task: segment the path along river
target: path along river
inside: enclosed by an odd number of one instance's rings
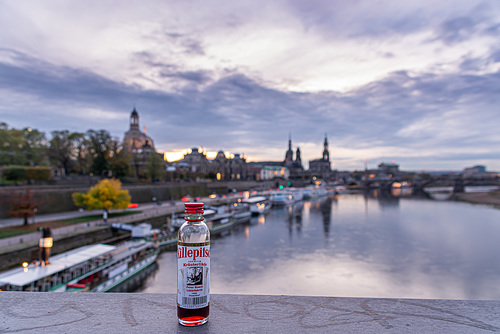
[[[500,209],[452,201],[437,201],[425,198],[382,196],[375,194],[348,194],[302,202],[288,208],[275,208],[264,216],[254,218],[248,223],[235,226],[229,234],[212,240],[211,249],[211,294],[271,294],[364,297],[469,299],[500,299]],[[159,256],[158,265],[142,283],[137,292],[176,293],[176,252],[164,252]]]

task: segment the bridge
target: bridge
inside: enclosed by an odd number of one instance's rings
[[[500,187],[500,178],[480,178],[476,179],[474,178],[464,179],[460,177],[444,176],[438,176],[414,181],[413,178],[402,176],[401,176],[383,180],[377,179],[371,179],[363,181],[361,185],[365,191],[372,189],[378,189],[382,191],[390,191],[395,183],[399,183],[408,182],[416,193],[422,192],[424,188],[431,187],[453,187],[453,193],[459,193],[464,192],[464,188],[468,186],[496,186]]]

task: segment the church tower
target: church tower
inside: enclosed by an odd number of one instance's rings
[[[297,147],[296,153],[296,157],[295,161],[297,165],[298,164],[300,167],[301,165],[301,152],[299,147]]]
[[[130,129],[139,129],[139,116],[134,105],[134,108],[132,112],[131,111],[130,120]]]
[[[293,152],[292,148],[291,135],[289,136],[288,149],[285,156],[285,162],[292,162],[293,160]]]
[[[327,135],[325,134],[324,146],[323,155],[323,160],[325,161],[329,161],[329,155],[328,146]]]

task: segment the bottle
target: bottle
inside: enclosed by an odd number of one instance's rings
[[[179,323],[186,326],[196,326],[204,324],[208,321],[210,298],[209,282],[210,276],[210,232],[208,226],[205,224],[203,214],[204,203],[185,203],[185,221],[178,231],[177,254],[178,259],[177,264],[178,282],[177,297],[177,314]]]

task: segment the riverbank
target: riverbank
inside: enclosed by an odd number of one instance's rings
[[[476,204],[492,205],[500,208],[500,191],[495,191],[491,192],[487,192],[467,193],[458,193],[454,196],[456,200],[463,201],[471,203]]]

